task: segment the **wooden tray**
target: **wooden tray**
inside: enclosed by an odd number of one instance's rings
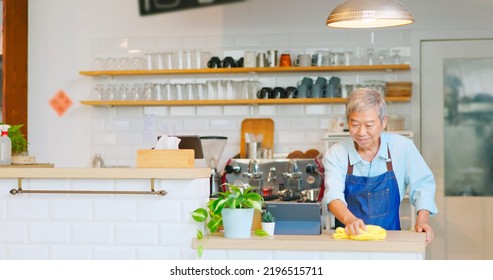
[[[251,119],[244,119],[242,122],[240,148],[240,157],[245,158],[246,156],[245,133],[263,134],[263,138],[262,147],[265,148],[269,148],[274,149],[274,121],[269,118],[255,118]]]
[[[137,150],[137,162],[136,164],[137,168],[194,168],[194,150],[190,149],[181,149],[177,150]]]

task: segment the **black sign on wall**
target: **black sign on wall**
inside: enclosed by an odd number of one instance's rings
[[[139,7],[141,15],[149,15],[159,13],[169,12],[187,9],[205,7],[215,5],[237,2],[246,1],[244,0],[139,0]]]

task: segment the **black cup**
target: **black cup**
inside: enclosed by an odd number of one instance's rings
[[[219,57],[213,56],[215,57],[211,57],[207,64],[208,68],[221,68],[221,61]]]
[[[271,94],[272,90],[273,92],[272,88],[268,87],[264,87],[258,91],[257,94],[257,98],[262,99],[263,99],[267,96],[271,96],[272,92]]]
[[[290,87],[287,87],[283,94],[280,95],[280,98],[290,98],[290,96],[297,96],[297,88],[292,86],[288,86]]]
[[[277,96],[282,96],[284,95],[286,91],[285,88],[281,87],[275,87],[272,91],[268,96],[268,98],[273,99],[279,97]]]
[[[222,67],[225,68],[231,68],[236,66],[235,63],[234,59],[230,56],[226,57],[225,57],[222,62]]]
[[[236,61],[235,66],[238,67],[244,67],[244,58],[242,57]]]

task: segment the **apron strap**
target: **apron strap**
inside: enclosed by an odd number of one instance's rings
[[[392,159],[391,156],[390,151],[388,146],[387,145],[388,157],[389,158],[388,161],[386,163],[387,167],[387,171],[393,171]],[[353,165],[350,164],[349,152],[348,154],[348,162],[347,173],[348,175],[352,175],[353,173]]]
[[[350,164],[349,152],[348,154],[348,162],[347,173],[348,175],[352,175],[353,173],[353,165]]]
[[[391,156],[390,151],[388,146],[387,145],[388,154],[388,158],[389,158],[387,162],[386,163],[387,167],[387,171],[393,171],[392,159]]]

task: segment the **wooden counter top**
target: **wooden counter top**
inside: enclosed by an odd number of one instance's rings
[[[17,168],[13,167],[11,168],[0,168],[0,178],[41,178],[45,179],[76,178],[101,179],[146,179],[150,178],[159,179],[186,179],[209,178],[211,173],[210,168]]]
[[[424,233],[418,233],[410,231],[387,231],[387,236],[385,240],[373,241],[337,240],[332,237],[333,231],[325,232],[320,235],[277,235],[270,237],[264,237],[253,235],[247,239],[234,239],[224,238],[223,233],[216,233],[207,236],[201,240],[193,239],[192,246],[196,249],[200,243],[205,250],[212,249],[255,250],[288,250],[301,251],[362,252],[392,252],[421,253],[425,254],[426,244],[426,237]]]

